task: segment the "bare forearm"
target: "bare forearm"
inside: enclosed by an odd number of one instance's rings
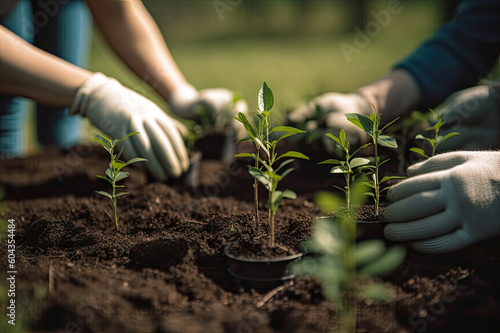
[[[2,26],[0,26],[0,92],[4,94],[27,97],[47,105],[58,106],[70,106],[72,102],[77,89],[90,77],[91,73],[43,51],[27,43],[17,36]]]
[[[410,74],[403,70],[396,70],[368,85],[359,88],[358,92],[376,107],[377,111],[386,115],[382,118],[387,122],[412,110],[419,105],[420,95],[419,87]]]
[[[158,27],[149,13],[140,1],[87,0],[89,6],[99,27],[109,44],[126,64],[140,77],[153,87],[164,99],[168,100],[173,90],[188,83],[177,66],[170,53]]]

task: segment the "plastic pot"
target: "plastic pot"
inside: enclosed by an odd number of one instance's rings
[[[230,253],[231,243],[224,248],[224,254],[228,257],[229,273],[238,280],[241,285],[258,290],[264,290],[276,287],[295,278],[295,276],[289,272],[288,267],[289,264],[298,260],[305,255],[307,251],[303,245],[299,245],[300,252],[286,257],[265,259],[258,259],[239,257]]]
[[[224,132],[226,133],[208,134],[195,142],[194,147],[203,154],[203,159],[214,160],[220,160],[226,163],[230,163],[234,158],[236,151],[236,139],[234,131],[235,130],[229,129]]]

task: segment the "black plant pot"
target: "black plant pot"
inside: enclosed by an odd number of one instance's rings
[[[208,134],[195,142],[194,148],[202,153],[203,159],[212,160],[220,160],[224,162],[229,163],[233,160],[236,152],[236,137],[233,129],[229,129],[224,132],[226,133]]]
[[[288,265],[298,260],[305,255],[307,251],[303,245],[299,245],[300,252],[299,253],[280,258],[260,259],[247,258],[239,257],[230,253],[231,243],[224,248],[224,254],[228,257],[229,273],[238,280],[240,284],[248,288],[252,288],[261,291],[271,289],[291,280],[296,277],[288,271]]]

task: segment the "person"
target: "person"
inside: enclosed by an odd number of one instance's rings
[[[352,93],[346,94],[332,92],[321,95],[292,111],[288,117],[291,122],[300,123],[314,115],[317,104],[326,112],[325,124],[336,131],[343,127],[351,141],[362,142],[367,139],[359,129],[345,119],[344,114],[354,112],[367,115],[373,112],[370,102],[383,116],[383,121],[388,122],[415,109],[434,108],[445,100],[440,112],[444,112],[445,132],[459,131],[460,135],[444,142],[438,155],[408,168],[409,178],[392,187],[388,192],[389,205],[383,214],[389,223],[384,230],[385,237],[394,241],[409,242],[416,250],[426,253],[445,253],[459,250],[477,242],[500,235],[500,152],[494,150],[500,148],[500,83],[494,82],[484,85],[475,86],[480,79],[489,73],[498,59],[500,52],[500,2],[491,0],[465,0],[460,3],[453,20],[445,24],[431,37],[405,58],[395,64],[390,73]]]
[[[0,102],[0,157],[9,157],[21,154],[20,135],[22,128],[22,117],[17,96],[31,98],[43,107],[38,107],[39,132],[57,132],[45,142],[49,144],[74,145],[79,126],[74,124],[59,131],[59,125],[51,126],[55,118],[64,118],[66,111],[71,119],[79,115],[88,118],[92,124],[110,137],[119,138],[130,132],[138,131],[142,134],[131,137],[123,152],[126,158],[140,156],[150,160],[144,165],[156,179],[163,181],[170,177],[177,177],[187,170],[189,162],[181,133],[185,133],[186,129],[181,123],[165,113],[154,103],[102,73],[93,73],[76,65],[82,65],[84,61],[75,61],[66,55],[67,61],[60,58],[65,54],[51,54],[51,47],[44,50],[28,43],[4,26],[0,24],[0,93],[9,96]],[[89,8],[92,16],[108,43],[126,64],[165,99],[173,113],[185,119],[198,120],[200,106],[205,108],[214,119],[222,112],[232,113],[245,112],[247,107],[244,100],[233,102],[233,92],[223,88],[209,89],[198,91],[187,81],[173,59],[157,25],[141,1],[87,0],[86,2],[72,1],[43,3],[32,1],[33,6],[46,6],[32,14],[33,22],[31,28],[28,21],[17,27],[18,32],[30,32],[35,35],[33,41],[42,43],[45,37],[57,37],[56,49],[67,50],[78,58],[82,47],[74,45],[88,43],[85,37],[75,31],[89,28],[89,24],[83,13]],[[0,8],[0,19],[10,12],[22,18],[30,1],[12,1],[2,1]],[[57,108],[53,115],[46,112],[49,107]],[[44,29],[50,30],[49,36],[45,36]],[[45,15],[46,20],[40,21],[41,14]],[[56,23],[50,23],[50,19],[54,19]]]

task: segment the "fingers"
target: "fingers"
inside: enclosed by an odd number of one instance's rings
[[[133,131],[137,131],[141,134],[130,137],[131,142],[133,146],[133,150],[134,154],[129,157],[142,157],[147,159],[149,161],[144,163],[146,167],[151,174],[154,178],[160,181],[165,181],[167,178],[167,174],[164,170],[163,166],[156,156],[152,147],[148,131],[144,127],[140,126],[133,126]],[[124,144],[124,153],[126,149],[133,151],[127,146],[132,146]]]
[[[460,227],[460,221],[454,215],[444,211],[412,222],[390,223],[384,228],[384,236],[391,241],[402,242],[418,241],[440,236],[452,232]]]
[[[410,197],[410,196],[424,192],[437,191],[441,186],[442,179],[446,176],[444,172],[438,172],[434,173],[426,174],[412,178],[407,179],[390,188],[387,195],[389,201],[394,202]],[[398,207],[393,204],[387,208],[390,214],[391,209],[390,208],[391,206]],[[389,219],[393,216],[389,215]]]
[[[389,205],[385,210],[384,216],[388,222],[403,222],[412,221],[427,217],[436,214],[445,210],[445,202],[440,197],[440,191],[430,191],[426,192],[418,192]]]
[[[412,247],[416,250],[423,253],[448,253],[456,251],[464,248],[474,243],[472,238],[467,232],[462,229],[459,229],[451,233],[435,238],[413,243]]]
[[[167,176],[177,178],[186,170],[189,162],[183,143],[174,125],[172,123],[168,128],[164,128],[154,121],[146,121],[144,126],[149,137],[151,145],[150,149],[154,154],[160,165],[160,168],[166,172]],[[179,144],[184,149],[184,153],[179,147]],[[164,179],[157,178],[160,180],[166,180]]]
[[[423,162],[418,163],[411,166],[407,169],[407,172],[410,177],[434,172],[449,169],[464,163],[469,160],[472,156],[471,152],[464,152],[454,152],[442,154],[437,155]]]
[[[184,172],[189,168],[189,157],[186,149],[185,144],[180,134],[180,130],[179,129],[187,131],[186,127],[179,122],[175,121],[171,122],[173,119],[165,117],[157,118],[157,123],[163,132],[166,136],[167,141],[171,144],[166,147],[172,147],[173,151],[175,155],[175,159],[179,161],[181,169],[180,173],[173,176],[177,177]]]

